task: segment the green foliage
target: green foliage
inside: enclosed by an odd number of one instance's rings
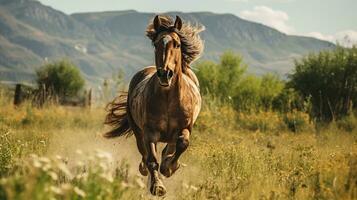
[[[290,80],[289,85],[301,94],[302,94],[305,99],[311,98],[312,107],[311,114],[320,121],[331,121],[347,115],[352,109],[352,105],[357,102],[357,48],[356,46],[352,48],[347,48],[339,47],[332,51],[324,51],[317,54],[312,54],[302,59],[295,62],[295,72],[290,75]]]
[[[200,82],[202,93],[213,95],[219,98],[224,102],[228,102],[233,104],[234,108],[241,111],[252,111],[261,109],[270,110],[273,106],[274,99],[277,98],[284,87],[284,85],[277,75],[267,74],[262,77],[258,77],[254,75],[248,75],[246,72],[247,65],[243,64],[242,57],[231,52],[227,52],[222,55],[220,63],[218,64],[211,62],[203,62],[197,65],[198,70],[197,75]]]
[[[247,67],[242,63],[242,59],[240,55],[235,55],[231,52],[227,52],[222,55],[220,63],[218,64],[211,62],[202,62],[196,67],[200,70],[196,73],[200,82],[201,87],[204,93],[210,93],[215,95],[226,101],[234,96],[239,85],[241,79],[246,70]]]
[[[251,111],[259,109],[259,108],[261,104],[260,99],[261,79],[253,75],[248,75],[243,77],[234,95],[233,100],[234,106],[237,110],[244,111]]]
[[[275,97],[272,103],[273,105],[273,109],[278,111],[282,113],[285,113],[290,112],[296,109],[297,110],[309,111],[310,110],[309,105],[310,107],[309,101],[304,101],[298,93],[292,88],[285,87],[279,94],[279,95]]]
[[[356,116],[352,113],[349,115],[344,117],[336,122],[336,123],[338,127],[339,128],[349,132],[354,132],[352,131],[357,130],[357,120]]]
[[[39,88],[45,87],[48,92],[52,92],[56,95],[61,98],[70,97],[76,96],[83,87],[85,82],[80,73],[79,69],[74,65],[68,61],[63,60],[56,62],[47,64],[41,67],[37,72],[37,81]]]
[[[277,75],[271,74],[264,74],[261,80],[260,95],[262,105],[265,110],[270,110],[272,107],[274,99],[276,99],[281,93],[284,87],[284,85]]]
[[[310,124],[308,115],[305,113],[294,111],[293,112],[284,114],[283,120],[289,130],[295,133],[312,130],[314,129]]]

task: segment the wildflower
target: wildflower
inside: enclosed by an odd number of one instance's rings
[[[50,163],[51,162],[49,158],[45,157],[40,157],[39,160],[40,161],[44,163]]]
[[[39,160],[35,159],[33,161],[33,166],[36,168],[41,168],[42,166],[42,164]]]
[[[72,188],[71,184],[67,183],[63,184],[61,186],[62,191],[63,190],[70,190]]]
[[[58,175],[54,172],[52,172],[52,171],[47,174],[55,181],[59,180],[58,179]]]
[[[77,187],[74,187],[74,192],[78,195],[84,198],[86,195],[84,191]]]
[[[51,169],[51,164],[49,163],[47,163],[43,165],[42,168],[43,171],[49,171],[47,170]]]
[[[97,154],[96,155],[97,157],[102,159],[106,159],[110,161],[112,160],[112,155],[109,153],[104,151],[98,150],[96,152]]]
[[[64,194],[63,193],[62,189],[54,186],[52,186],[51,185],[50,190],[56,194],[60,195]]]
[[[79,173],[81,174],[77,174],[75,178],[79,180],[82,179],[87,180],[88,176],[88,173]]]
[[[74,178],[73,177],[72,173],[70,171],[64,163],[58,163],[58,168],[70,179]]]

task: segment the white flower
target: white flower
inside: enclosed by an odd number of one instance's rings
[[[62,189],[54,186],[52,186],[51,185],[50,190],[56,194],[60,195],[64,194],[63,193]]]
[[[54,172],[50,171],[52,172],[49,172],[48,174],[54,181],[58,180],[58,175]]]
[[[74,192],[78,195],[84,198],[86,195],[84,191],[77,187],[74,187]]]
[[[73,177],[72,173],[70,171],[64,163],[58,163],[58,168],[70,179],[74,178]]]

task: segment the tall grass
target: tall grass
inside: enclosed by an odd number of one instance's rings
[[[249,113],[237,113],[229,103],[221,103],[219,99],[206,95],[204,99],[203,108],[191,137],[191,146],[181,159],[183,166],[172,178],[163,180],[169,189],[166,199],[357,199],[357,133],[353,117],[316,130],[307,114],[295,111],[287,114],[280,114],[269,111]],[[40,109],[33,107],[29,102],[15,108],[5,94],[0,96],[0,199],[153,199],[146,191],[146,179],[136,174],[140,158],[133,139],[104,140],[101,136],[105,129],[102,123],[105,115],[103,108],[88,109],[50,105]]]

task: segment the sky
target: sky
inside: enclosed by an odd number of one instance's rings
[[[134,9],[138,11],[160,13],[170,11],[195,12],[204,11],[210,11],[216,13],[229,13],[234,14],[242,18],[267,25],[287,34],[309,36],[333,42],[338,42],[345,45],[357,44],[357,0],[175,0],[110,0],[38,0],[43,3],[68,14],[79,12],[85,12]]]

